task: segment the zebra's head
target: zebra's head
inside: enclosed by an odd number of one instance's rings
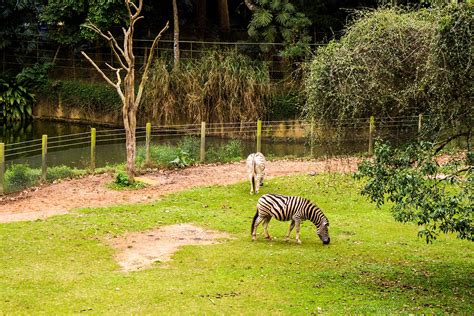
[[[328,231],[329,223],[327,220],[323,220],[317,229],[317,233],[324,245],[326,245],[330,243],[330,239]]]

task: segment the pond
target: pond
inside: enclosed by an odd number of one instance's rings
[[[42,120],[34,120],[27,122],[17,123],[12,126],[0,128],[0,140],[6,144],[6,159],[7,165],[21,163],[26,163],[31,167],[41,167],[41,135],[48,134],[48,166],[65,165],[73,167],[83,168],[89,165],[90,157],[90,148],[89,133],[91,127],[96,127],[98,135],[105,132],[112,136],[101,142],[98,137],[96,156],[96,166],[101,167],[111,164],[125,162],[125,147],[123,137],[123,132],[114,133],[117,129],[107,127],[82,124]],[[289,156],[298,157],[308,157],[312,154],[306,137],[291,138],[262,137],[262,151],[266,156],[281,157]],[[355,137],[341,142],[328,142],[315,141],[313,149],[313,157],[341,155],[350,155],[367,151],[367,138]],[[171,135],[163,136],[159,133],[153,133],[152,144],[165,144],[174,145],[184,136],[175,136]],[[248,139],[241,139],[244,157],[255,151],[256,145],[255,136]],[[64,150],[62,136],[76,134],[81,139],[86,140]],[[214,146],[218,147],[224,145],[233,138],[214,137],[206,136],[206,147]],[[144,145],[144,130],[137,139],[137,146]],[[21,145],[11,145],[19,142],[27,142]],[[29,147],[36,150],[25,150]],[[53,146],[57,143],[62,146]]]

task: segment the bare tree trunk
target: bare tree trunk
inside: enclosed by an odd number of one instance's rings
[[[197,26],[198,32],[198,36],[204,39],[205,35],[207,15],[207,1],[205,0],[197,0],[197,6],[196,4],[197,12],[197,22],[198,28]]]
[[[88,60],[107,82],[115,88],[122,102],[122,112],[126,137],[126,143],[127,163],[126,167],[129,180],[133,183],[135,174],[136,140],[136,116],[143,92],[144,87],[148,77],[148,71],[154,54],[155,48],[162,35],[169,27],[169,22],[165,26],[155,38],[151,47],[148,55],[144,64],[144,69],[137,93],[135,90],[135,57],[133,51],[133,42],[134,28],[136,21],[144,17],[140,15],[143,5],[143,0],[138,0],[138,6],[131,0],[125,0],[125,5],[129,15],[130,21],[128,29],[122,28],[124,38],[123,43],[123,47],[119,46],[114,36],[109,32],[106,34],[99,29],[96,25],[90,23],[85,26],[94,31],[109,42],[111,48],[120,67],[116,68],[106,63],[107,66],[116,73],[116,82],[111,81],[105,74],[89,56],[85,52],[81,52],[84,57]],[[123,70],[127,71],[123,83],[123,91],[122,88],[122,77],[119,73]]]
[[[177,0],[173,0],[173,10],[174,30],[174,44],[173,48],[174,52],[174,65],[173,69],[176,70],[179,68],[180,55],[179,40],[179,18],[178,13]]]
[[[224,33],[227,36],[230,31],[230,22],[228,6],[228,0],[219,0],[218,3],[219,17],[220,31]]]

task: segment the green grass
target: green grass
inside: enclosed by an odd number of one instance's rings
[[[348,175],[319,175],[277,178],[269,181],[261,191],[300,195],[310,198],[321,206],[330,221],[331,246],[323,247],[309,221],[302,225],[302,244],[284,242],[283,238],[289,223],[273,221],[269,225],[270,233],[279,238],[269,243],[260,236],[256,242],[251,242],[250,225],[258,196],[249,196],[247,183],[196,189],[168,196],[152,204],[81,210],[69,215],[57,216],[43,221],[0,224],[0,313],[23,314],[68,314],[85,312],[95,314],[308,314],[320,312],[330,314],[363,313],[457,313],[472,314],[474,310],[474,244],[451,236],[442,236],[430,246],[416,236],[417,226],[395,222],[386,208],[377,209],[357,194],[359,185]],[[150,270],[122,274],[113,258],[114,251],[100,240],[107,235],[120,235],[130,231],[140,231],[158,226],[182,222],[191,222],[205,227],[229,232],[236,238],[217,245],[188,246],[176,253],[172,262],[163,268],[158,263]]]

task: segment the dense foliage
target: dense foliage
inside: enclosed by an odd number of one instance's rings
[[[464,4],[435,10],[403,11],[396,9],[384,9],[373,11],[366,11],[359,14],[359,19],[348,27],[345,36],[339,41],[333,41],[327,46],[320,49],[311,64],[305,87],[308,99],[305,108],[308,116],[323,119],[342,119],[374,115],[387,117],[422,113],[433,117],[431,131],[438,131],[448,126],[452,127],[454,120],[462,120],[465,126],[469,126],[472,115],[473,75],[472,69],[473,43],[472,39],[473,13],[473,5]]]
[[[379,206],[388,201],[393,203],[391,207],[394,218],[401,222],[413,222],[421,226],[418,235],[425,238],[427,242],[431,242],[440,233],[456,233],[458,238],[474,241],[474,157],[472,152],[468,153],[466,157],[459,157],[440,166],[433,152],[435,146],[431,143],[423,142],[404,149],[395,149],[386,144],[380,144],[376,146],[375,157],[373,161],[368,160],[363,162],[355,176],[359,178],[368,178],[361,193],[367,196]]]
[[[270,43],[281,42],[284,44],[283,49],[279,52],[283,57],[290,58],[294,58],[303,57],[309,54],[310,50],[309,44],[311,40],[309,33],[309,28],[311,21],[291,3],[287,0],[256,0],[255,2],[258,7],[253,12],[252,18],[248,26],[248,34],[256,40]],[[263,48],[269,49],[269,46],[263,46]]]
[[[34,100],[34,95],[28,91],[26,87],[17,83],[15,79],[0,79],[0,122],[10,123],[13,121],[25,120],[32,116],[32,104]]]
[[[199,59],[192,61],[182,61],[179,70],[172,70],[169,64],[162,60],[156,62],[150,79],[147,85],[145,98],[143,103],[145,112],[141,113],[165,123],[213,121],[226,122],[255,120],[264,114],[265,104],[270,100],[272,93],[268,70],[265,64],[252,62],[249,58],[234,52],[208,52]]]

